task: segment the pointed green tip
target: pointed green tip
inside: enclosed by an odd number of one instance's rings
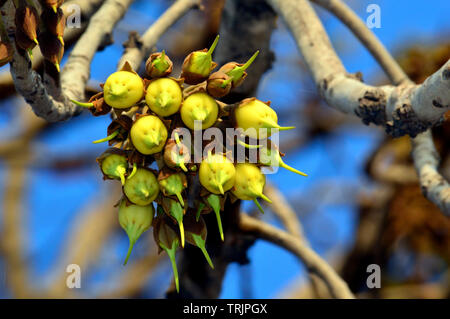
[[[185,235],[184,226],[182,221],[179,222],[179,226],[181,241],[181,245],[183,249],[185,245]]]
[[[184,162],[185,161],[180,161],[179,164],[180,168],[185,172],[188,172],[188,170],[185,165]]]
[[[64,40],[62,36],[58,36],[58,38],[61,44],[64,46]]]
[[[237,139],[237,143],[242,146],[248,149],[256,149],[261,147],[262,145],[255,144],[253,145],[248,144],[243,141],[239,139]]]
[[[201,251],[203,252],[204,256],[208,263],[211,268],[214,269],[214,266],[210,257],[205,247],[200,247]]]
[[[37,39],[38,38],[33,38],[33,42],[37,45],[39,45],[39,43]]]
[[[307,177],[308,175],[290,166],[286,164],[282,161],[280,159],[280,166],[286,169],[299,175]]]
[[[272,199],[271,201],[266,195],[262,194],[260,194],[260,197],[264,200],[269,203],[272,203]]]
[[[128,252],[127,253],[126,258],[123,264],[124,266],[126,265],[128,261],[134,246],[135,243],[136,242],[130,239]]]
[[[176,287],[177,293],[179,293],[179,279],[177,267],[176,262],[175,254],[178,243],[174,243],[175,245],[170,249],[161,245],[159,246],[165,250],[168,255],[171,262],[172,267],[173,271],[174,279]]]
[[[105,142],[109,141],[113,139],[118,135],[119,131],[120,130],[117,130],[113,132],[113,133],[102,139],[97,140],[92,142],[92,143],[96,144]]]
[[[254,61],[258,55],[259,54],[259,50],[257,50],[247,62],[242,66],[242,70],[246,70]]]
[[[33,60],[33,56],[32,49],[27,49],[28,54],[30,58],[30,60]]]
[[[262,214],[264,214],[264,210],[262,208],[260,204],[257,200],[256,198],[253,200],[255,204],[258,208]]]
[[[218,183],[218,187],[221,194],[224,195],[224,191],[223,186],[221,183]]]
[[[75,101],[77,100],[70,99],[71,102],[79,106],[87,108],[93,107],[95,105],[92,103],[86,103]]]
[[[212,55],[212,54],[214,51],[217,45],[219,39],[219,35],[217,35],[213,43],[207,53],[208,55]]]
[[[288,126],[290,127],[278,127],[278,130],[283,131],[291,130],[297,128],[293,126]]]
[[[184,201],[182,196],[181,193],[177,192],[179,193],[176,193],[176,195],[182,207],[184,207]]]
[[[122,187],[125,183],[125,173],[123,172],[119,172],[119,176],[121,181]]]
[[[58,9],[57,5],[53,5],[51,6],[55,14],[56,12],[57,14],[57,7]]]
[[[137,166],[136,163],[133,163],[133,166],[131,174],[129,175],[127,179],[128,179],[132,178],[135,174],[137,170]]]
[[[54,64],[59,74],[60,70],[60,66],[59,63],[56,63]]]

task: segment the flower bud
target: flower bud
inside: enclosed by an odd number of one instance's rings
[[[154,208],[151,204],[147,206],[131,205],[127,205],[126,200],[122,200],[119,207],[119,222],[121,226],[126,232],[128,236],[129,240],[129,247],[127,255],[123,265],[126,265],[132,251],[134,245],[139,238],[142,234],[144,232],[149,229],[152,223],[154,214]]]
[[[278,125],[278,120],[276,112],[269,106],[269,103],[265,103],[255,98],[249,98],[243,100],[235,110],[234,114],[236,126],[243,129],[245,135],[255,139],[263,139],[268,137],[279,129],[280,131],[293,129],[296,127],[282,127]],[[249,130],[245,132],[248,128]]]
[[[144,92],[144,85],[142,80],[136,73],[128,71],[118,71],[111,74],[106,81],[103,88],[104,94],[104,98],[107,104],[114,108],[125,109],[134,105],[142,99]]]
[[[125,175],[127,171],[128,167],[128,161],[125,152],[119,149],[113,148],[104,152],[97,160],[100,166],[102,172],[105,178],[114,179],[119,179],[123,186],[125,183]]]
[[[182,106],[180,111],[182,120],[185,125],[189,128],[194,130],[194,121],[202,121],[202,130],[211,127],[216,121],[218,116],[219,110],[218,105],[214,99],[206,93],[202,92],[198,92],[190,95],[186,98]]]
[[[56,36],[49,32],[46,31],[39,34],[39,45],[42,55],[55,66],[58,72],[60,71],[60,63],[64,53],[64,47]]]
[[[55,12],[53,13],[57,13],[57,9],[63,4],[64,0],[40,0],[43,6],[50,8]]]
[[[216,98],[220,98],[228,94],[230,91],[232,87],[232,82],[233,78],[232,78],[223,72],[219,71],[211,74],[208,79],[207,82],[206,91],[207,89],[208,94]]]
[[[185,174],[181,172],[173,173],[168,170],[161,170],[158,176],[158,180],[160,189],[165,196],[176,196],[183,207],[184,207],[184,202],[183,198],[182,193],[187,186],[187,179]]]
[[[266,179],[260,170],[256,165],[248,163],[240,163],[236,165],[236,175],[235,182],[234,186],[232,190],[233,195],[242,200],[253,200],[259,209],[264,213],[260,205],[257,200],[258,196],[270,203],[272,201],[263,194],[263,189],[265,185]]]
[[[143,206],[149,205],[153,201],[155,200],[159,193],[159,187],[158,182],[154,174],[150,170],[143,168],[137,168],[136,173],[132,177],[127,179],[124,185],[123,190],[128,199],[133,203]]]
[[[216,46],[219,39],[219,34],[215,39],[212,45],[209,50],[205,49],[193,52],[188,55],[185,59],[182,66],[182,72],[181,77],[184,78],[185,83],[193,85],[200,83],[206,80],[211,72],[217,65],[216,63],[212,61],[212,54]]]
[[[178,143],[174,140],[170,139],[167,143],[164,149],[164,156],[163,154],[164,161],[168,167],[172,168],[179,167],[185,172],[189,172],[185,164],[190,162],[191,155],[189,150],[182,142]]]
[[[166,76],[171,73],[173,68],[173,64],[169,57],[166,55],[164,50],[160,53],[154,53],[150,55],[145,64],[147,75],[153,78],[157,78]]]
[[[308,175],[287,165],[282,159],[278,150],[273,143],[269,143],[267,147],[264,147],[260,148],[259,153],[259,157],[258,161],[262,164],[267,166],[282,167],[290,171],[305,177],[308,176]]]
[[[148,115],[138,118],[131,128],[130,133],[131,140],[134,146],[139,152],[143,154],[148,155],[160,152],[163,148],[165,144],[168,134],[167,129],[163,122],[156,116],[152,115]]]
[[[39,19],[38,14],[35,8],[31,6],[21,4],[16,10],[15,14],[16,36],[17,43],[22,49],[27,50],[32,49],[38,42],[37,36],[37,32],[39,24]]]
[[[233,187],[235,180],[235,169],[234,164],[224,155],[216,154],[212,155],[210,151],[207,158],[203,160],[200,165],[199,176],[200,184],[213,194],[222,194],[222,195]]]
[[[177,292],[179,292],[179,280],[177,268],[175,255],[176,251],[179,247],[180,243],[179,237],[171,226],[171,220],[166,216],[162,215],[158,215],[155,221],[153,234],[155,241],[161,249],[165,250],[170,259],[173,270],[175,283]]]
[[[212,269],[214,269],[214,266],[208,253],[206,249],[207,228],[203,218],[200,218],[196,221],[192,215],[186,215],[184,221],[185,225],[185,229],[186,241],[195,246],[201,249],[202,253],[204,254],[205,258]]]
[[[183,98],[182,90],[178,82],[173,79],[169,78],[161,78],[150,82],[147,88],[145,98],[146,102],[150,109],[158,115],[164,117],[172,115],[178,112],[180,108]]]
[[[232,78],[232,84],[233,88],[234,88],[242,84],[247,75],[245,71],[253,62],[259,53],[259,51],[256,51],[253,55],[245,64],[241,64],[234,62],[230,62],[226,64],[219,69],[219,72],[222,72],[226,74],[231,78]]]
[[[8,63],[12,60],[13,56],[14,53],[13,48],[10,43],[8,43],[0,42],[0,67]]]
[[[62,9],[58,7],[55,13],[52,8],[44,7],[41,14],[41,19],[44,23],[47,30],[58,38],[62,45],[64,45],[64,41],[63,38],[66,20]]]

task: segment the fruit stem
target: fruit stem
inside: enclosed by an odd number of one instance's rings
[[[258,208],[262,214],[264,214],[264,210],[262,208],[260,204],[257,200],[256,198],[254,199],[253,200],[255,204]]]
[[[215,213],[217,221],[220,234],[221,240],[224,241],[224,237],[222,225],[220,213],[220,211],[215,209],[214,208],[215,212]]]
[[[119,130],[114,131],[113,133],[102,139],[97,140],[92,142],[92,143],[96,144],[105,142],[109,141],[113,139],[119,134]]]
[[[217,35],[213,43],[207,53],[208,55],[212,55],[212,54],[215,49],[219,39],[219,35]]]

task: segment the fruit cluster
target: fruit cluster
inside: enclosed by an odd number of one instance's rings
[[[17,50],[27,52],[32,60],[32,51],[35,46],[38,45],[44,58],[52,63],[58,72],[60,68],[59,64],[63,56],[64,50],[64,44],[63,37],[66,20],[63,11],[60,7],[64,0],[40,0],[40,5],[38,8],[32,0],[14,0],[13,2],[16,8],[15,13],[15,40]],[[14,51],[2,22],[0,21],[1,42],[0,43],[0,67],[12,60]],[[0,5],[4,4],[5,0],[2,0]]]
[[[205,247],[207,232],[206,225],[201,215],[214,212],[216,216],[221,239],[224,240],[220,213],[223,209],[225,201],[252,200],[262,210],[257,198],[271,202],[263,193],[265,179],[260,166],[283,166],[301,175],[306,175],[286,165],[281,159],[280,151],[267,138],[276,131],[287,129],[279,126],[276,113],[268,104],[254,98],[246,99],[234,105],[228,105],[218,100],[243,82],[247,75],[246,70],[257,56],[258,52],[245,64],[230,62],[211,74],[216,65],[212,60],[212,54],[218,40],[218,35],[211,48],[192,52],[185,58],[180,78],[170,77],[173,64],[164,51],[152,54],[146,62],[146,78],[141,78],[126,62],[121,70],[110,75],[102,86],[103,91],[95,95],[86,103],[72,101],[78,105],[88,108],[95,116],[111,113],[114,118],[107,130],[107,137],[93,143],[108,142],[110,146],[97,160],[105,179],[120,180],[123,186],[123,196],[119,203],[119,223],[129,236],[130,245],[125,264],[129,257],[133,246],[143,232],[153,226],[154,238],[160,249],[166,251],[172,262],[177,292],[179,287],[175,256],[176,250],[187,242],[201,249],[209,265],[214,267]],[[195,162],[191,135],[182,134],[183,129],[195,134],[213,127],[223,131],[228,128],[235,128],[240,133],[233,137],[233,147],[240,147],[246,152],[257,149],[260,153],[255,164],[247,160],[238,163],[232,154],[234,150],[226,149],[224,140],[208,139],[201,142],[201,159]],[[260,145],[263,140],[269,143],[270,147]],[[156,160],[157,170],[149,167]],[[155,213],[154,202],[157,208]]]

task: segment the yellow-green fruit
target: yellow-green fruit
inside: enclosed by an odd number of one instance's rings
[[[126,232],[129,238],[129,248],[126,259],[124,264],[126,264],[130,255],[134,245],[143,232],[149,229],[152,223],[154,215],[154,208],[151,204],[147,206],[131,205],[126,206],[126,201],[123,199],[119,207],[119,223]]]
[[[159,187],[158,182],[154,174],[150,171],[146,169],[142,168],[138,168],[135,173],[131,178],[127,179],[123,188],[125,194],[130,201],[138,205],[144,206],[148,205],[155,200],[159,193]]]
[[[107,79],[103,87],[104,95],[104,99],[107,104],[114,108],[122,109],[131,107],[142,99],[144,92],[144,86],[142,80],[138,75],[128,71],[119,71],[111,74]]]
[[[175,80],[168,78],[161,78],[151,82],[147,88],[146,96],[145,97],[147,105],[149,106],[151,110],[160,116],[169,116],[178,112],[182,102],[182,91],[179,84]]]
[[[263,189],[265,185],[266,179],[264,175],[256,165],[248,163],[240,163],[235,166],[236,174],[234,186],[231,192],[238,198],[244,200],[254,200],[259,197],[268,200],[268,199],[263,193]]]
[[[271,107],[265,103],[253,98],[242,101],[235,111],[235,118],[237,127],[244,129],[244,135],[257,139],[259,138],[263,139],[269,137],[274,131],[271,129],[284,130],[292,129],[295,127],[282,127],[278,125],[278,120],[276,112]]]
[[[151,115],[147,115],[140,118],[134,123],[130,131],[131,140],[136,149],[141,153],[147,155],[153,154],[161,151],[163,148],[167,139],[168,134],[167,129],[162,121],[156,116]]]
[[[101,165],[102,172],[110,178],[116,179],[120,179],[123,185],[125,182],[125,175],[128,165],[127,159],[123,156],[116,154],[112,154],[107,156],[102,160]]]
[[[216,121],[218,116],[219,109],[217,104],[215,100],[210,96],[207,93],[199,92],[191,95],[186,98],[182,106],[180,111],[182,120],[185,125],[190,129],[194,130],[194,121],[202,121],[201,128],[204,129],[211,127]]]
[[[235,169],[234,164],[223,155],[217,154],[209,155],[206,159],[202,161],[199,171],[199,179],[202,186],[212,193],[217,194],[222,194],[232,188],[234,184],[235,180]]]
[[[164,195],[172,196],[173,195],[177,196],[178,199],[181,205],[184,207],[184,202],[183,198],[181,194],[187,185],[187,179],[184,173],[179,172],[171,175],[167,178],[160,180],[159,181],[160,188]]]

